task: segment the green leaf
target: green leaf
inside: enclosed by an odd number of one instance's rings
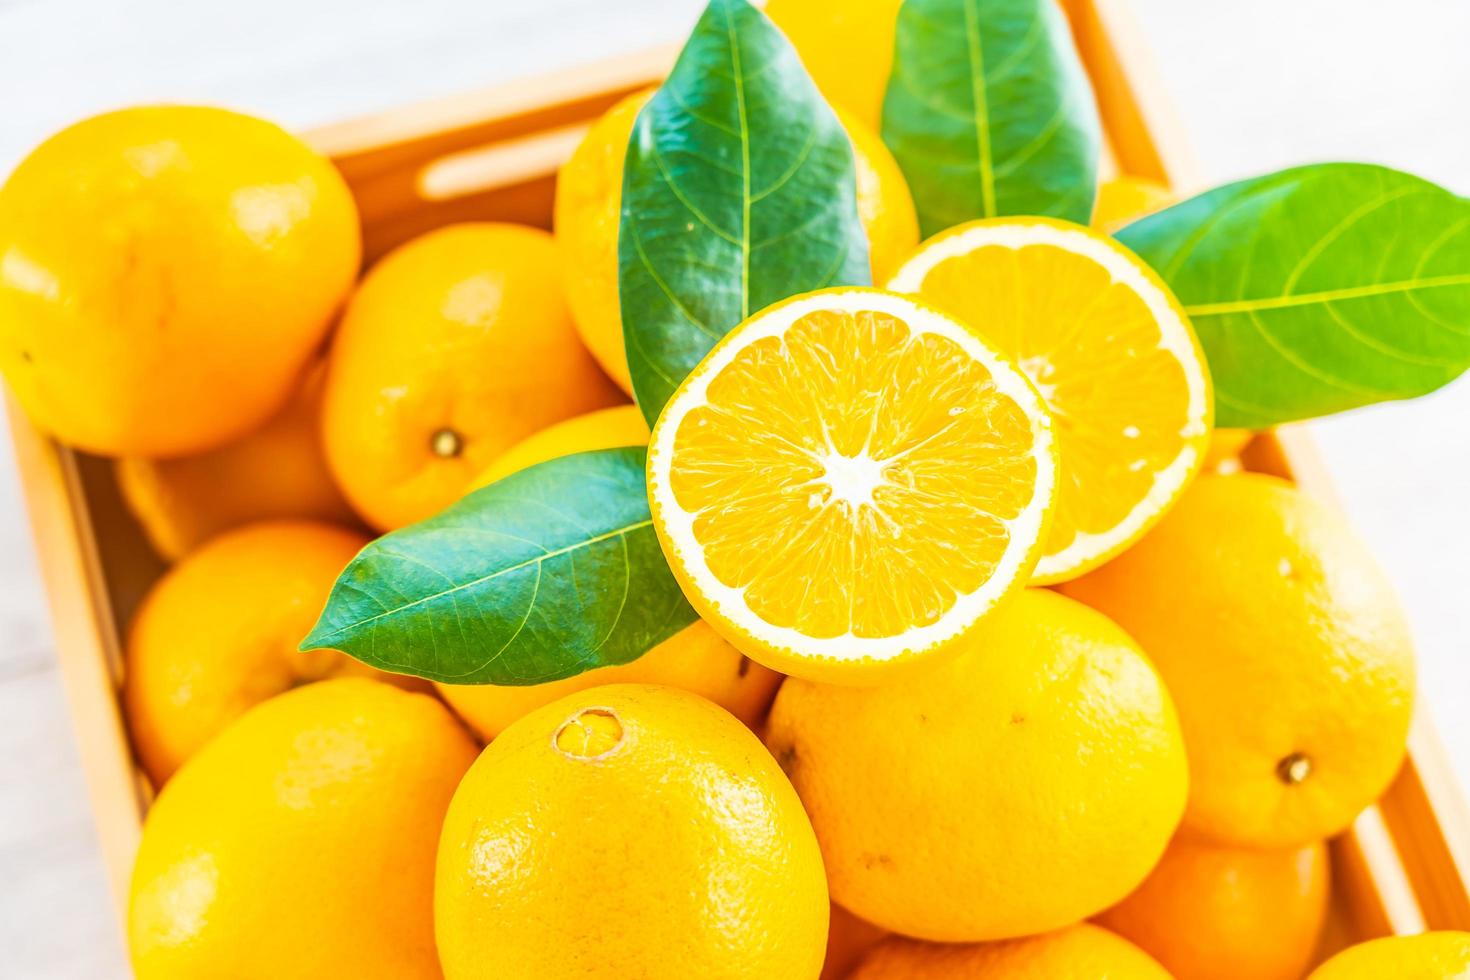
[[[1376,402],[1418,396],[1442,386],[1470,367],[1470,202],[1420,178],[1378,166],[1339,163],[1300,167],[1226,185],[1133,223],[1116,236],[1160,272],[1186,306],[1205,351],[1214,382],[1218,425],[1257,428],[1338,412]]]
[[[866,238],[858,216],[853,151],[846,134],[780,31],[744,0],[711,0],[664,85],[640,112],[626,155],[619,242],[620,296],[626,348],[637,401],[651,424],[682,380],[724,334],[754,312],[789,296],[829,286],[870,283]]]
[[[884,103],[882,134],[908,179],[925,237],[970,220],[1007,215],[1047,215],[1087,224],[1094,202],[1101,134],[1097,106],[1066,21],[1055,0],[906,0],[899,9],[894,63]]]
[[[633,447],[574,454],[520,471],[475,492],[436,517],[389,534],[368,545],[339,577],[319,621],[301,649],[335,648],[380,669],[458,684],[528,685],[559,679],[600,667],[629,662],[696,619],[669,570],[652,527],[645,483],[645,449]]]

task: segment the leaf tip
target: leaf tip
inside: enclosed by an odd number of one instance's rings
[[[297,647],[297,652],[304,653],[322,649],[329,649],[329,644],[325,641],[332,631],[325,628],[322,619],[319,619],[308,634],[300,642]]]

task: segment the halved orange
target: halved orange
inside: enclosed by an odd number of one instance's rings
[[[1139,538],[1177,500],[1202,464],[1213,424],[1213,397],[1204,355],[1181,304],[1154,271],[1118,242],[1092,229],[1048,218],[985,219],[956,227],[926,242],[888,284],[891,289],[923,298],[965,322],[1017,362],[1035,384],[1055,419],[1061,466],[1056,517],[1033,581],[1041,585],[1068,580],[1108,560]]]
[[[995,606],[1024,584],[1039,557],[1054,499],[1056,463],[1051,421],[1038,393],[1015,365],[971,329],[929,305],[879,289],[841,288],[806,294],[769,307],[733,329],[685,379],[653,429],[647,462],[653,523],[672,569],[696,610],[742,652],[777,671],[831,682],[872,683],[890,668],[953,648]]]

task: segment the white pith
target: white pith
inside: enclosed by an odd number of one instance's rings
[[[888,482],[884,476],[884,468],[889,461],[873,457],[866,448],[856,456],[844,456],[834,450],[816,457],[816,461],[825,469],[818,481],[829,489],[831,502],[843,501],[854,509],[866,505],[874,505],[873,492]]]
[[[1167,292],[1143,270],[1141,262],[1108,238],[1055,224],[1021,222],[976,224],[940,236],[927,244],[892,277],[887,288],[902,293],[921,295],[924,281],[937,264],[990,245],[1016,249],[1032,245],[1050,245],[1089,259],[1106,271],[1112,280],[1132,290],[1143,301],[1160,330],[1159,348],[1174,355],[1183,367],[1186,380],[1189,420],[1179,434],[1188,440],[1202,433],[1210,409],[1206,376],[1196,368],[1202,361],[1192,328],[1173,303]],[[1033,578],[1039,581],[1053,580],[1088,566],[1140,533],[1182,490],[1199,465],[1201,453],[1187,441],[1178,456],[1155,474],[1149,490],[1121,522],[1104,532],[1092,533],[1076,530],[1072,542],[1060,552],[1042,555]],[[1036,365],[1021,363],[1045,399],[1049,387],[1036,377]]]
[[[690,375],[655,425],[649,447],[648,466],[650,503],[665,532],[667,556],[697,588],[705,602],[738,628],[770,648],[799,655],[848,660],[884,660],[942,645],[958,636],[1001,597],[1036,554],[1043,522],[1056,488],[1050,415],[1032,386],[1021,373],[965,326],[920,302],[878,290],[850,288],[808,294],[752,318],[725,338]],[[762,620],[747,604],[742,590],[722,584],[710,570],[693,530],[695,514],[684,510],[675,499],[670,480],[674,440],[681,421],[692,410],[707,403],[708,385],[746,346],[766,338],[783,336],[798,319],[823,309],[854,314],[870,310],[903,319],[915,337],[931,333],[950,340],[989,370],[998,391],[1014,400],[1033,422],[1031,455],[1037,466],[1032,499],[1015,519],[1002,522],[1010,532],[1010,544],[992,576],[976,591],[958,596],[954,604],[936,622],[887,637],[858,637],[850,632],[834,637],[814,637]],[[834,455],[821,458],[827,471],[822,479],[837,498],[855,502],[869,496],[880,480],[883,461]]]

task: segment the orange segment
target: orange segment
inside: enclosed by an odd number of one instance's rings
[[[685,381],[654,429],[648,463],[654,520],[671,563],[696,608],[748,656],[788,673],[845,678],[868,674],[871,668],[949,646],[1027,575],[1038,557],[1055,481],[1050,421],[1035,391],[1018,370],[961,324],[924,305],[879,290],[841,289],[810,294],[768,309],[736,328]]]
[[[1202,352],[1182,308],[1155,274],[1123,247],[1100,233],[1049,218],[989,219],[961,226],[926,243],[889,284],[896,290],[921,296],[973,326],[1017,362],[1037,387],[1056,420],[1061,472],[1057,512],[1035,580],[1042,583],[1067,580],[1105,561],[1139,537],[1178,497],[1201,464],[1213,419],[1209,383]]]

